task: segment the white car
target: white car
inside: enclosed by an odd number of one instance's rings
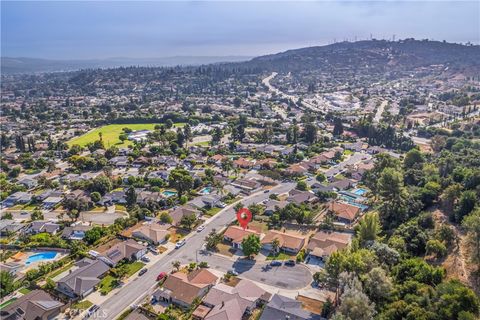
[[[181,240],[177,242],[175,246],[176,250],[177,249],[183,246],[183,244],[184,246],[186,242],[185,240]]]
[[[205,225],[201,225],[195,230],[198,232],[200,232],[204,230],[205,229]]]

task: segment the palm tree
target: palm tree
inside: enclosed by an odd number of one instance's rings
[[[271,247],[272,245],[272,251],[276,253],[278,252],[280,245],[279,239],[278,238],[274,238],[272,241]]]
[[[382,231],[379,219],[378,213],[369,213],[364,216],[360,221],[356,229],[357,235],[361,243],[365,243],[367,241],[373,241],[377,239]]]
[[[174,261],[173,260],[172,265],[176,270],[177,271],[179,271],[181,265],[180,261],[176,260],[178,261]]]

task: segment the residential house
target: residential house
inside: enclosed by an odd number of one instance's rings
[[[357,218],[360,212],[361,211],[359,207],[355,206],[345,203],[334,200],[328,203],[328,205],[327,210],[333,213],[338,221],[343,223],[350,224]]]
[[[19,191],[10,195],[2,202],[2,206],[5,207],[9,207],[13,206],[17,204],[24,204],[29,203],[32,199],[32,195],[27,192]]]
[[[19,270],[23,269],[23,265],[18,263],[12,262],[6,262],[4,263],[0,263],[0,271],[5,271],[9,273],[13,276],[15,276]]]
[[[33,221],[30,225],[27,231],[29,233],[33,234],[44,233],[48,233],[52,235],[55,235],[60,229],[61,225],[47,221]]]
[[[63,197],[61,196],[50,196],[43,200],[42,203],[43,208],[48,209],[54,208],[54,207],[58,205],[63,201]]]
[[[211,310],[204,319],[221,320],[219,319],[232,320],[241,319],[243,315],[252,313],[251,312],[256,308],[268,302],[271,296],[268,292],[261,288],[251,281],[243,279],[234,287],[221,283],[217,284],[213,287],[210,290],[201,302],[208,307],[212,308]]]
[[[104,276],[108,271],[110,267],[104,262],[100,260],[94,260],[85,258],[74,264],[79,267],[61,279],[57,283],[57,290],[71,298],[83,298],[92,292],[97,284],[101,281],[100,278]]]
[[[140,260],[147,252],[147,246],[138,243],[132,239],[129,239],[116,244],[104,252],[99,258],[112,267],[116,266],[120,261],[125,260],[131,261]]]
[[[214,194],[211,194],[207,195],[199,196],[188,202],[189,205],[199,208],[204,208],[204,207],[208,208],[212,208],[216,206],[220,202],[222,197],[220,195]]]
[[[287,202],[292,203],[299,204],[297,205],[304,204],[308,204],[316,202],[319,200],[317,196],[313,193],[308,191],[302,191],[294,189],[289,192],[289,195],[287,199]]]
[[[35,188],[38,184],[38,182],[34,179],[26,177],[19,180],[18,179],[18,183],[23,185],[27,188],[30,189]]]
[[[65,227],[62,233],[62,238],[70,240],[82,240],[85,236],[86,231],[87,231],[93,228],[93,226],[79,225],[73,225],[75,226]]]
[[[157,170],[159,171],[154,171],[150,172],[147,176],[148,179],[161,179],[167,181],[169,176],[169,172],[165,170]]]
[[[200,215],[200,211],[189,205],[185,205],[176,208],[172,211],[169,212],[169,214],[173,220],[172,224],[178,226],[184,216],[189,216],[193,214],[194,215],[198,218]]]
[[[238,159],[233,161],[233,166],[237,168],[250,169],[254,166],[255,162],[253,161],[251,161],[241,157],[241,158]]]
[[[307,246],[307,250],[310,256],[313,256],[324,260],[329,257],[332,253],[336,251],[344,248],[348,246],[352,238],[352,234],[332,231],[320,231],[311,237]]]
[[[109,164],[115,167],[128,167],[129,163],[128,158],[127,156],[117,156],[115,157],[114,157],[109,160]]]
[[[132,167],[136,168],[145,167],[149,166],[151,163],[151,159],[147,157],[142,156],[140,157],[139,157],[132,162]]]
[[[273,248],[272,244],[275,238],[277,239],[279,244],[279,249],[289,253],[295,254],[299,252],[304,246],[306,242],[306,238],[301,236],[286,233],[275,230],[269,230],[261,241],[262,247],[267,250],[271,251]]]
[[[276,211],[279,209],[283,209],[288,203],[287,201],[280,201],[272,199],[269,199],[264,205],[265,207],[264,211],[264,215],[271,215]]]
[[[300,176],[305,175],[308,171],[309,170],[308,167],[300,164],[292,164],[285,170],[286,174],[293,176]]]
[[[186,274],[182,272],[177,272],[168,276],[163,285],[163,287],[154,292],[153,296],[156,301],[166,301],[185,308],[188,308],[196,298],[202,298],[212,286],[216,284],[218,277],[206,269],[201,268]]]
[[[18,298],[11,303],[3,307],[0,311],[0,318],[3,320],[46,320],[53,319],[60,315],[60,313],[64,311],[65,304],[58,300],[48,293],[42,290],[34,290]]]
[[[242,227],[238,226],[229,226],[225,232],[224,235],[224,240],[231,243],[232,247],[236,249],[241,249],[242,240],[252,234],[257,235],[260,239],[261,235],[261,234],[255,230],[249,229],[245,229],[245,231]]]
[[[122,190],[117,190],[119,191],[112,191],[106,194],[102,197],[98,203],[100,205],[105,206],[109,206],[115,204],[122,204],[122,205],[127,203],[126,196],[126,192]]]
[[[349,179],[342,179],[340,180],[339,180],[329,183],[329,187],[331,187],[337,190],[344,190],[349,189],[355,186],[356,184],[357,183],[353,180]]]
[[[146,205],[150,203],[157,203],[163,200],[164,200],[164,196],[159,192],[155,192],[142,190],[142,191],[137,192],[137,201],[136,199],[137,204],[141,204]]]
[[[164,242],[166,237],[170,233],[167,229],[171,226],[167,224],[161,224],[153,222],[154,223],[146,223],[142,225],[137,229],[132,232],[132,236],[135,238],[141,239],[157,245]]]
[[[322,318],[320,316],[312,313],[303,309],[301,302],[278,294],[275,294],[270,301],[265,307],[259,320],[279,320],[283,319],[296,320],[318,320]]]
[[[14,234],[15,234],[21,231],[26,227],[24,224],[18,223],[13,220],[6,219],[2,219],[1,221],[0,219],[0,236],[8,236]]]
[[[260,187],[260,183],[256,182],[258,181],[243,179],[237,179],[231,182],[231,184],[232,186],[237,187],[243,190],[243,191],[250,192],[259,188]]]

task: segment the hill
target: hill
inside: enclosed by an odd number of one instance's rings
[[[257,57],[239,65],[250,68],[259,68],[264,70],[286,72],[292,71],[315,70],[319,69],[325,71],[349,68],[358,69],[369,69],[373,71],[408,70],[418,67],[436,64],[442,64],[452,67],[463,68],[473,66],[480,67],[480,46],[465,45],[434,41],[408,39],[394,42],[383,40],[373,40],[353,42],[344,42],[323,46],[317,46],[285,51],[281,53]]]

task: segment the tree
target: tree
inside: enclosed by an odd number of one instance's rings
[[[426,246],[426,254],[429,255],[433,254],[434,255],[438,258],[440,258],[444,257],[447,253],[447,249],[445,245],[441,242],[440,241],[435,239],[432,239],[427,241]]]
[[[93,192],[90,194],[91,200],[95,203],[97,203],[99,200],[100,202],[101,196],[99,192]]]
[[[135,189],[133,186],[130,186],[127,190],[125,194],[126,196],[126,201],[128,206],[132,206],[136,204],[137,200],[137,197]]]
[[[377,303],[387,300],[393,288],[392,282],[384,269],[379,267],[375,267],[366,274],[363,281],[365,291],[371,300]]]
[[[43,215],[42,211],[37,208],[32,212],[31,216],[31,220],[33,221],[38,220],[42,220],[44,219],[44,215]]]
[[[91,192],[97,192],[103,195],[106,193],[111,191],[113,186],[111,180],[107,177],[103,175],[99,175],[98,177],[94,178],[89,188]]]
[[[167,213],[169,212],[162,212],[160,216],[160,220],[162,223],[171,224],[173,221],[172,217]]]
[[[171,171],[169,177],[169,185],[177,190],[178,194],[178,197],[181,197],[184,193],[189,191],[193,186],[193,179],[190,175],[190,174],[187,170],[180,168],[176,168]]]
[[[12,275],[7,271],[0,271],[0,297],[2,298],[13,292],[14,288],[14,276]]]
[[[458,207],[455,211],[455,215],[454,216],[455,222],[461,223],[463,218],[464,217],[469,214],[475,207],[477,200],[476,192],[469,190],[463,192],[460,198],[459,202]]]
[[[179,271],[181,265],[180,261],[177,260],[172,262],[172,266],[178,271]]]
[[[231,159],[229,158],[224,158],[223,160],[222,158],[221,165],[223,171],[224,171],[228,174],[233,168],[233,163]]]
[[[244,254],[248,257],[250,257],[255,254],[259,254],[261,247],[260,239],[257,235],[253,234],[250,234],[242,240],[242,250]]]
[[[304,181],[298,181],[296,186],[296,190],[297,189],[301,191],[306,191],[308,188],[308,186],[306,182]]]
[[[237,212],[241,209],[245,207],[244,206],[242,202],[239,202],[235,204],[234,207],[235,212]]]
[[[195,214],[193,213],[185,215],[181,218],[180,225],[186,229],[191,230],[192,228],[192,226],[194,226],[197,220],[197,218]]]
[[[472,260],[478,267],[478,271],[480,274],[480,208],[478,208],[463,219],[462,225],[467,231],[468,236],[473,248],[472,253]]]
[[[419,149],[414,148],[407,152],[404,159],[404,167],[407,169],[415,167],[416,165],[420,165],[424,163],[425,159],[423,153],[418,150]]]
[[[213,131],[212,136],[211,144],[214,145],[218,145],[220,143],[223,136],[223,132],[220,127],[215,127]]]
[[[318,175],[317,173],[316,180],[321,183],[325,181],[326,181],[326,177],[323,173],[319,173]]]
[[[433,304],[433,308],[431,308],[437,312],[438,319],[461,319],[459,316],[460,313],[470,313],[475,319],[479,314],[480,302],[474,291],[464,285],[457,279],[454,279],[447,282],[443,282],[437,286],[437,296]]]
[[[340,304],[337,310],[338,313],[346,317],[346,319],[353,320],[371,320],[375,314],[375,304],[371,302],[366,294],[362,290],[361,284],[355,276],[354,278],[350,280],[344,285],[344,289],[342,294],[340,297]]]
[[[340,118],[336,117],[335,119],[334,117],[334,124],[333,135],[335,136],[339,136],[343,134],[343,130],[344,131],[342,122]]]
[[[104,229],[101,227],[96,226],[91,229],[85,232],[85,235],[84,239],[89,245],[93,244],[97,241],[104,236]]]
[[[206,245],[206,247],[208,250],[215,251],[217,250],[217,246],[223,239],[222,235],[219,232],[218,234],[214,228],[208,235],[205,239]]]
[[[272,251],[276,253],[276,251],[277,253],[280,247],[280,242],[278,238],[274,238],[272,241],[271,245],[272,249]]]
[[[360,243],[364,244],[367,242],[376,240],[381,232],[381,227],[378,214],[376,213],[369,213],[364,216],[356,227],[356,233],[358,240],[359,238]]]
[[[305,139],[307,143],[313,143],[316,141],[317,137],[317,128],[313,123],[309,122],[310,123],[305,124],[305,128],[304,132],[305,136]]]

